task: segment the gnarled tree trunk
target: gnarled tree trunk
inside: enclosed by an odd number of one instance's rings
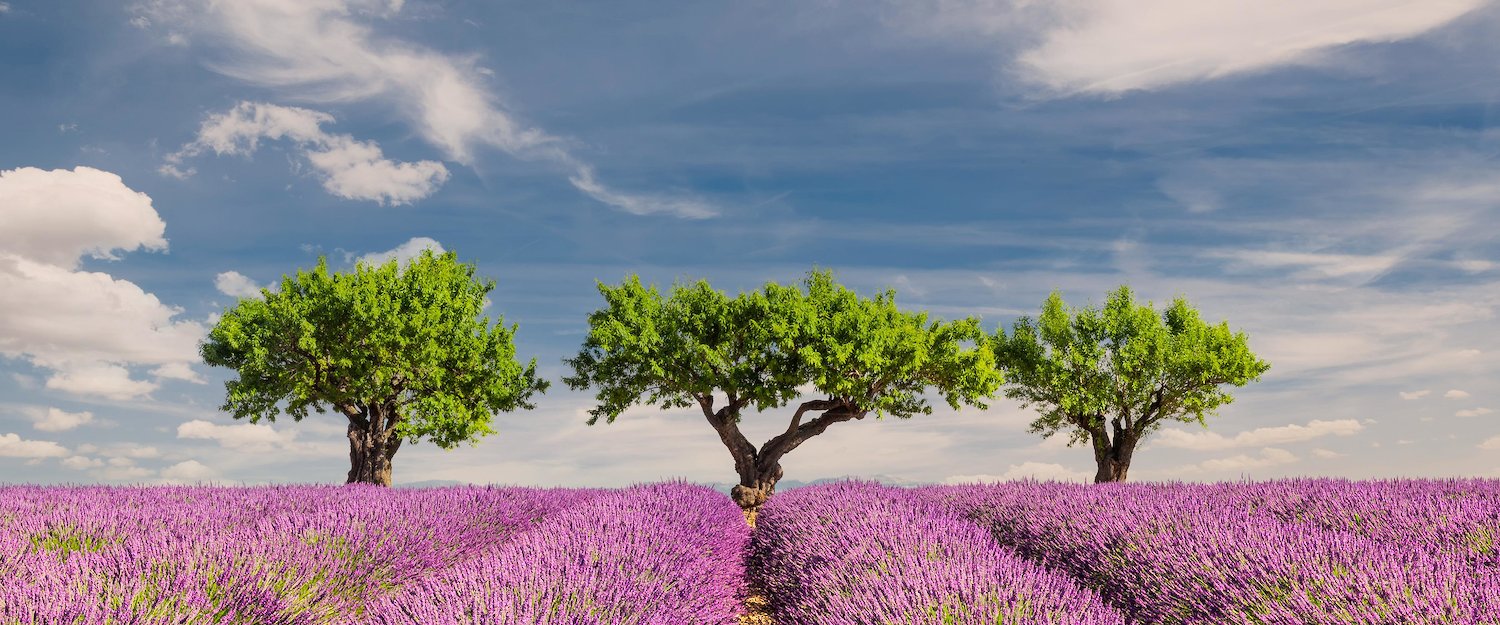
[[[1140,438],[1134,431],[1122,429],[1116,419],[1114,437],[1110,437],[1102,426],[1091,432],[1097,467],[1094,483],[1122,482],[1126,481],[1134,449]]]
[[[343,410],[350,420],[347,433],[350,444],[350,460],[351,464],[346,483],[360,483],[387,486],[392,485],[392,459],[401,445],[402,439],[394,433],[394,425],[399,417],[394,406],[381,406],[377,405],[353,410]]]
[[[769,440],[758,449],[738,429],[738,411],[748,402],[731,396],[729,405],[714,412],[711,396],[700,396],[699,400],[706,418],[714,428],[733,458],[739,482],[731,491],[731,496],[744,512],[747,520],[753,527],[755,517],[759,510],[774,493],[776,484],[784,475],[778,460],[810,438],[824,432],[831,424],[852,419],[861,419],[866,415],[847,400],[816,400],[803,403],[796,412],[785,432]],[[801,421],[807,411],[823,411],[819,416],[807,422]]]

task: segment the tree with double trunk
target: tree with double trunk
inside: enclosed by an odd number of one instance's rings
[[[864,298],[834,281],[831,271],[812,271],[799,287],[768,283],[761,289],[729,297],[704,281],[674,285],[668,297],[632,276],[617,286],[597,285],[607,305],[589,315],[589,333],[578,356],[567,360],[575,374],[563,379],[572,389],[598,389],[588,423],[612,422],[633,405],[657,405],[664,409],[697,407],[730,453],[738,480],[731,497],[748,513],[754,513],[770,497],[783,474],[782,457],[837,423],[891,415],[902,418],[932,413],[923,392],[933,390],[956,410],[963,404],[983,407],[1002,382],[978,320],[929,321],[926,313],[908,313],[897,308],[894,290]],[[761,412],[790,406],[787,428],[757,447],[741,432],[740,423],[749,411]]]
[[[323,257],[314,269],[283,277],[279,290],[262,289],[260,298],[243,298],[220,318],[200,348],[205,363],[234,369],[239,376],[226,382],[227,399],[222,409],[238,419],[273,422],[284,413],[298,422],[312,413],[335,412],[346,419],[351,461],[347,482],[391,485],[392,459],[403,443],[426,439],[445,449],[492,434],[491,419],[496,412],[533,408],[529,400],[548,386],[535,376],[535,359],[524,367],[516,360],[513,339],[516,327],[491,322],[482,312],[495,282],[475,277],[475,266],[459,262],[453,252],[436,255],[429,250],[404,265],[394,259],[379,265],[358,262],[351,273],[330,273]]]
[[[1047,437],[1066,431],[1070,444],[1091,444],[1097,466],[1095,482],[1125,482],[1136,445],[1166,422],[1195,422],[1206,427],[1206,418],[1234,399],[1223,387],[1239,387],[1258,379],[1270,366],[1250,351],[1246,334],[1231,331],[1226,321],[1209,325],[1185,299],[1178,297],[1159,315],[1150,303],[1137,304],[1129,287],[1123,285],[1109,295],[1104,307],[1073,309],[1054,291],[1044,303],[1040,318],[1021,317],[1007,336],[1002,326],[991,339],[996,361],[1007,377],[1005,395],[1041,413],[1029,430]]]

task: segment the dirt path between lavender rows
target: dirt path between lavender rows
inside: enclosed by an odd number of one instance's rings
[[[771,617],[769,611],[769,602],[762,589],[752,585],[749,595],[745,602],[745,612],[739,617],[739,625],[775,625],[775,621]],[[755,527],[756,512],[745,512],[746,521],[753,531]]]

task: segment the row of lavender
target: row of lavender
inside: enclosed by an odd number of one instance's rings
[[[311,625],[361,623],[632,624],[733,622],[744,584],[742,553],[749,535],[735,504],[704,487],[667,483],[617,491],[508,488],[453,488],[414,491],[366,487],[180,488],[0,487],[0,625],[216,623]]]
[[[987,528],[999,544],[1097,591],[1134,623],[1198,625],[1264,624],[1351,625],[1500,625],[1500,567],[1495,567],[1493,537],[1500,521],[1500,484],[1492,481],[1345,482],[1337,479],[1236,485],[1118,485],[1012,484],[918,489],[918,495]]]
[[[773,497],[760,514],[752,543],[753,574],[768,596],[775,621],[783,625],[996,625],[1125,625],[1125,618],[1093,592],[1080,587],[1065,575],[1027,561],[995,541],[984,528],[937,505],[921,491],[886,487],[871,483],[846,483],[798,489]]]

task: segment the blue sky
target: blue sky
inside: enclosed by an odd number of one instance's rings
[[[1243,331],[1273,369],[1209,424],[1165,430],[1137,454],[1131,478],[1205,480],[1315,475],[1358,477],[1500,475],[1500,169],[1499,6],[1478,0],[1239,1],[1107,0],[1049,3],[1000,0],[470,3],[412,0],[155,0],[134,3],[0,1],[0,235],[0,482],[76,483],[341,481],[348,462],[342,421],[332,416],[251,426],[217,410],[228,373],[198,363],[195,345],[225,307],[326,254],[335,267],[440,245],[498,281],[491,312],[519,325],[518,351],[556,381],[583,338],[586,314],[601,305],[594,281],[704,279],[729,292],[798,280],[815,265],[864,294],[894,287],[903,306],[948,318],[979,315],[988,331],[1034,311],[1053,288],[1075,304],[1096,303],[1120,283],[1159,303],[1179,295]],[[495,435],[453,451],[407,445],[395,459],[395,480],[610,486],[674,477],[717,483],[733,479],[729,457],[699,415],[642,407],[611,425],[584,426],[590,397],[556,383],[533,411],[498,415]],[[855,475],[913,482],[1092,475],[1090,452],[1026,434],[1029,413],[1001,400],[990,409],[837,425],[784,460],[789,481]],[[777,433],[790,415],[770,411],[747,418],[751,438]]]

